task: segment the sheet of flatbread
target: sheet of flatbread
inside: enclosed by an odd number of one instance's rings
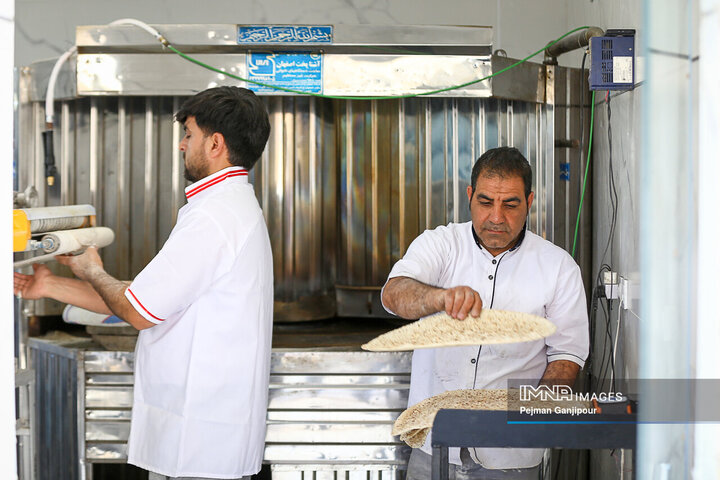
[[[393,426],[392,434],[397,436],[411,447],[418,448],[423,445],[433,424],[435,416],[440,409],[491,410],[502,411],[519,408],[519,389],[489,389],[487,390],[458,390],[450,391],[428,398],[405,410],[396,420]],[[577,401],[567,401],[559,402],[534,399],[530,402],[523,402],[522,406],[530,406],[538,408],[553,408],[554,406],[588,408],[591,404]]]
[[[417,448],[421,447],[424,443],[429,433],[430,428],[425,428],[423,429],[416,429],[400,435],[400,439],[407,444],[413,448]]]
[[[424,318],[381,335],[361,346],[364,350],[375,351],[397,351],[443,347],[511,343],[538,340],[553,334],[557,328],[553,323],[542,317],[526,313],[487,309],[483,309],[479,317],[467,317],[463,320],[455,320],[444,311]]]

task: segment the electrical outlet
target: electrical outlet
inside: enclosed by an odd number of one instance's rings
[[[619,299],[619,276],[617,272],[603,272],[603,277],[602,275],[604,290],[605,288],[605,298],[612,300]]]

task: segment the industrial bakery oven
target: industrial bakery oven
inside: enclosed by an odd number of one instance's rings
[[[528,228],[566,248],[574,227],[582,168],[578,142],[583,126],[579,123],[581,76],[578,70],[527,62],[485,80],[516,61],[493,53],[490,27],[404,26],[155,25],[172,47],[195,60],[189,61],[134,24],[78,27],[76,46],[54,81],[54,149],[58,174],[53,186],[46,185],[42,132],[45,128],[45,101],[54,61],[38,62],[21,70],[18,83],[17,188],[35,185],[40,206],[88,204],[96,208],[96,224],[114,229],[115,242],[101,251],[108,273],[125,280],[134,277],[163,245],[185,200],[179,143],[183,128],[171,118],[186,96],[218,84],[247,86],[262,96],[270,115],[271,135],[262,158],[250,175],[265,216],[273,249],[275,288],[275,333],[266,455],[274,478],[401,478],[409,450],[390,434],[393,419],[406,407],[410,354],[362,353],[358,344],[393,325],[379,303],[379,291],[391,267],[421,231],[449,222],[470,220],[465,191],[474,161],[488,148],[507,144],[521,149],[533,167],[535,196]],[[39,389],[35,405],[38,458],[47,464],[61,437],[72,467],[66,478],[90,478],[94,462],[124,462],[132,387],[132,351],[105,351],[95,343],[68,346],[33,339],[29,349],[39,385],[59,384],[58,388]],[[59,314],[61,307],[52,301],[25,302],[18,318],[21,356],[28,350],[27,317]],[[39,478],[47,478],[61,462],[37,469]],[[580,245],[590,241],[584,224],[580,227]]]

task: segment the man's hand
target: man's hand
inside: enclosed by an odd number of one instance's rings
[[[464,286],[459,286],[446,289],[430,286],[408,277],[396,277],[388,280],[383,290],[382,299],[384,305],[396,314],[407,319],[417,319],[437,312],[444,311],[454,318],[462,320],[469,314],[473,316],[479,316],[482,308],[482,301],[478,293],[470,287]]]
[[[104,269],[96,247],[89,247],[83,254],[74,256],[56,256],[57,260],[62,264],[71,268],[74,274],[91,285],[111,312],[139,330],[152,327],[156,324],[147,320],[139,314],[125,296],[125,291],[130,283],[118,280],[109,275]]]
[[[540,385],[565,385],[572,388],[577,377],[580,367],[578,364],[568,360],[557,360],[549,363],[540,381]]]
[[[47,289],[48,280],[54,275],[47,266],[43,264],[32,264],[34,274],[30,275],[14,272],[14,294],[29,300],[35,300],[48,296]]]
[[[96,247],[88,247],[85,252],[79,255],[60,255],[56,257],[58,262],[69,267],[78,278],[88,281],[93,273],[103,269],[103,264]]]
[[[438,307],[438,311],[443,310],[452,317],[459,320],[463,320],[469,315],[475,317],[480,315],[482,308],[482,301],[478,292],[467,286],[458,286],[438,291],[441,297]]]

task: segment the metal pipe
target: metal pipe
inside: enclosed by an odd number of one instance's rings
[[[589,27],[566,37],[545,50],[545,64],[556,64],[556,57],[576,49],[586,47],[589,43],[590,38],[604,35],[604,30],[598,27]]]

